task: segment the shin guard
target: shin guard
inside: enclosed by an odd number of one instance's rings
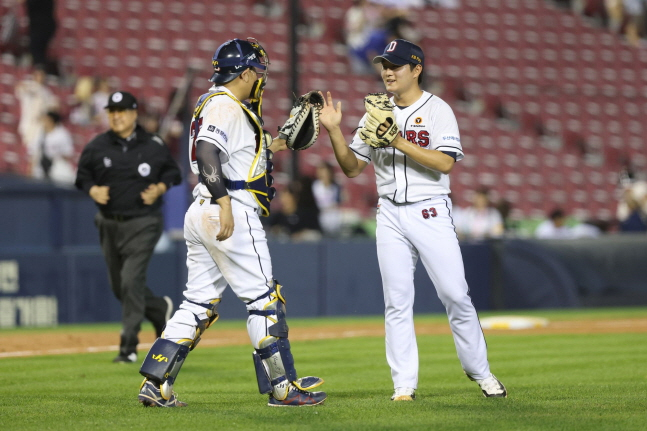
[[[189,352],[189,347],[184,345],[160,338],[158,338],[149,351],[141,367],[139,372],[148,379],[160,385],[161,392],[163,398],[168,400],[172,395],[172,386]]]

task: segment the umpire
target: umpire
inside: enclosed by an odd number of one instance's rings
[[[98,228],[102,250],[107,264],[111,288],[122,305],[122,326],[119,355],[112,362],[131,363],[137,360],[136,350],[141,323],[145,318],[152,322],[159,338],[174,307],[169,297],[156,297],[146,284],[147,267],[155,246],[163,232],[163,220],[161,211],[162,195],[172,186],[181,183],[181,173],[168,148],[158,136],[147,133],[137,122],[137,99],[131,94],[120,90],[110,95],[107,106],[110,130],[97,136],[87,144],[81,155],[75,184],[77,188],[89,194],[100,210],[95,217],[95,224]]]

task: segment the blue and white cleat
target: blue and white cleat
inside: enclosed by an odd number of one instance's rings
[[[176,395],[173,391],[168,399],[163,398],[160,388],[155,383],[147,379],[145,379],[141,386],[138,398],[139,402],[143,404],[146,407],[186,407],[187,403],[178,400]]]
[[[313,406],[322,404],[326,399],[328,395],[324,392],[311,392],[299,389],[291,384],[286,398],[283,400],[279,400],[270,395],[268,405],[272,407],[290,407]]]

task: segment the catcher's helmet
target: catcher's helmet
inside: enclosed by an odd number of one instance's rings
[[[247,40],[237,39],[230,40],[218,47],[212,59],[212,64],[214,68],[214,73],[210,79],[210,81],[218,85],[224,84],[231,81],[247,69],[251,67],[256,67],[260,71],[264,72],[263,81],[266,81],[267,69],[269,63],[269,59],[265,51],[258,42],[252,38],[248,38]]]

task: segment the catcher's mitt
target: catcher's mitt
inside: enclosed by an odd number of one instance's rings
[[[278,128],[279,134],[279,138],[286,140],[286,144],[289,149],[296,150],[303,150],[308,148],[313,145],[319,133],[319,113],[323,106],[324,99],[318,91],[311,91],[298,98],[290,112],[290,117],[283,126]]]
[[[397,136],[399,131],[393,112],[394,106],[389,99],[386,93],[371,93],[366,96],[364,100],[366,109],[368,114],[364,125],[359,131],[360,138],[367,144],[376,148],[382,148],[390,145]],[[379,128],[383,123],[387,123],[388,127],[386,131],[380,132]]]

